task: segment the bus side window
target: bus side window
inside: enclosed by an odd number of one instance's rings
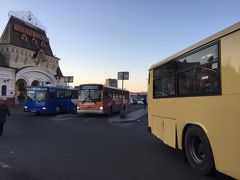
[[[64,99],[65,98],[65,94],[64,90],[60,90],[59,96],[61,96],[58,98]]]
[[[109,97],[108,98],[108,93],[106,92],[104,92],[104,99],[108,99]]]
[[[217,73],[215,72],[217,71],[209,68],[203,67],[200,69],[196,70],[196,86],[200,87],[196,89],[201,92],[198,93],[202,93],[206,94],[209,93],[213,93],[217,91],[217,87],[218,81],[216,77]]]
[[[77,99],[77,91],[73,90],[75,91],[72,91],[71,96],[72,94],[72,99]]]
[[[60,92],[57,88],[56,93],[56,97],[59,98],[60,96]]]
[[[56,92],[49,92],[49,99],[55,99],[57,96]]]
[[[128,99],[129,97],[129,96],[128,92],[125,92],[125,98]]]
[[[72,99],[72,95],[71,90],[66,90],[65,97],[65,98],[70,99]]]
[[[189,70],[178,74],[178,91],[179,95],[183,96],[186,95],[190,95],[194,94],[194,80],[193,76],[194,74],[194,70]]]

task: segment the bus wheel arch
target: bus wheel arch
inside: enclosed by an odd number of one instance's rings
[[[56,108],[56,114],[61,114],[62,112],[62,108],[59,104]]]
[[[205,131],[201,126],[194,124],[187,124],[184,128],[182,138],[182,148],[184,152],[185,159],[187,160],[192,168],[198,172],[205,175],[210,174],[215,168],[214,158],[210,142]]]
[[[206,134],[206,130],[205,127],[204,127],[200,124],[187,123],[184,127],[182,133],[182,137],[181,142],[182,142],[181,146],[183,151],[184,151],[184,155],[185,153],[185,136],[187,131],[190,127],[195,126],[199,128],[203,129],[203,130]]]

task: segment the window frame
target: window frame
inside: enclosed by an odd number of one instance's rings
[[[153,69],[153,78],[152,82],[153,82],[152,86],[153,90],[153,99],[167,98],[186,97],[205,96],[218,96],[222,94],[221,72],[221,41],[219,40],[217,40],[192,50],[176,58],[171,60],[166,63],[159,66]],[[212,93],[197,93],[180,95],[179,92],[179,88],[178,75],[185,72],[202,68],[202,67],[206,67],[208,65],[216,63],[218,67],[216,73],[218,84],[217,91]],[[189,68],[178,70],[177,64],[175,64],[175,73],[172,73],[163,76],[156,79],[154,74],[156,70],[162,67],[168,63],[173,62],[177,62],[178,60],[189,56],[202,51],[203,50],[215,45],[217,45],[218,50],[218,54],[217,61],[215,62],[210,62],[202,65],[194,66]],[[174,74],[175,82],[175,95],[165,96],[157,96],[156,98],[155,82],[157,80],[159,80],[165,77],[173,75]],[[196,74],[194,72],[194,77],[192,78],[195,78]]]

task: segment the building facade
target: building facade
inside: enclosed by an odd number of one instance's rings
[[[114,87],[118,87],[118,83],[117,79],[113,79],[110,78],[106,79],[105,84],[105,85]]]
[[[29,21],[24,21],[24,20],[16,16],[11,15],[7,24],[4,30],[0,39],[0,97],[6,99],[8,103],[12,104],[17,103],[23,103],[26,95],[26,87],[33,85],[60,85],[63,81],[63,76],[60,69],[59,64],[59,57],[54,56],[47,36],[45,31],[37,26],[32,22],[33,16],[31,13],[27,13],[26,19]]]

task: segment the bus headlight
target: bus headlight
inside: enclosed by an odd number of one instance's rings
[[[81,107],[77,106],[77,110],[80,110],[80,108]]]
[[[24,109],[28,109],[28,107],[26,106],[24,106]]]
[[[103,110],[103,107],[101,106],[100,105],[99,110]]]
[[[45,107],[41,108],[44,110],[47,110],[47,108]]]

